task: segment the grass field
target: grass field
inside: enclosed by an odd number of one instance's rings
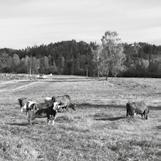
[[[100,80],[100,81],[91,78],[68,76],[54,76],[54,79],[36,80],[12,80],[0,81],[0,161],[84,161],[161,161],[161,79],[127,78],[109,78],[108,81]],[[36,119],[33,126],[28,126],[25,114],[21,113],[17,102],[17,98],[26,96],[41,103],[46,96],[53,96],[62,95],[64,94],[68,94],[72,97],[73,102],[77,104],[77,111],[70,111],[62,113],[58,113],[54,126],[46,125],[46,119]],[[125,109],[125,105],[128,100],[144,100],[150,107],[150,114],[148,120],[144,120],[137,116],[134,118],[125,118],[126,111]]]

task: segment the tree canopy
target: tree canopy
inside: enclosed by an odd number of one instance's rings
[[[80,75],[89,76],[115,76],[138,77],[161,77],[161,46],[158,46],[146,43],[141,42],[130,44],[126,43],[122,43],[117,33],[109,31],[103,35],[102,40],[100,45],[94,42],[86,43],[88,42],[80,41],[78,42],[74,40],[51,43],[47,45],[43,45],[30,47],[20,50],[9,49],[7,48],[0,49],[0,72],[11,73],[24,73],[39,74],[37,73],[48,74],[52,73],[55,74]]]

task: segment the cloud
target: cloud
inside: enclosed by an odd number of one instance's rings
[[[155,0],[137,0],[133,1],[127,0],[11,0],[0,0],[0,33],[1,37],[0,42],[0,47],[4,47],[23,48],[27,46],[32,45],[44,43],[48,43],[58,41],[72,39],[88,41],[95,41],[99,42],[102,36],[106,30],[114,30],[118,32],[123,41],[146,41],[150,42],[159,43],[161,32],[159,28],[160,28],[161,24],[160,20],[161,18],[161,1]]]

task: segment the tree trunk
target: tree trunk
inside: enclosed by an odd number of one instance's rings
[[[97,77],[99,80],[99,71],[97,71]]]
[[[97,78],[99,79],[100,76],[98,62],[97,65]]]
[[[30,65],[29,73],[30,77],[32,73],[31,67]]]
[[[108,80],[109,70],[106,72],[106,82]]]
[[[106,82],[108,78],[108,77],[107,73],[106,76]]]
[[[86,70],[86,77],[88,77],[88,67]]]

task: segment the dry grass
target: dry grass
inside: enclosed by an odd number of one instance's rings
[[[107,81],[99,81],[92,79],[87,79],[80,77],[74,77],[58,76],[52,80],[37,80],[33,81],[29,80],[20,81],[1,81],[0,84],[0,140],[0,160],[5,161],[70,161],[143,161],[161,161],[161,109],[160,107],[161,103],[159,100],[161,93],[161,80],[157,79],[136,79],[130,78],[126,79],[120,78],[116,79],[112,78]],[[34,99],[41,102],[46,96],[58,95],[69,94],[78,105],[77,107],[77,111],[70,111],[63,113],[59,113],[54,126],[46,125],[46,119],[36,119],[33,126],[28,126],[25,114],[20,113],[16,98],[24,96]],[[150,111],[150,115],[148,120],[144,120],[137,116],[133,119],[125,118],[125,110],[124,105],[128,99],[144,99],[148,105],[153,106]]]

